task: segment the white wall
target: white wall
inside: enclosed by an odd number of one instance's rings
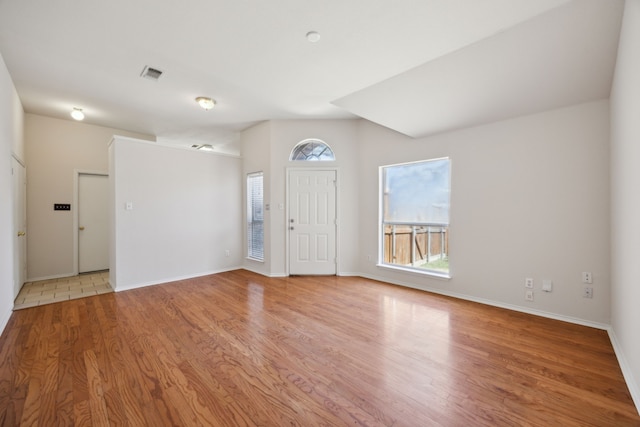
[[[110,183],[112,187],[113,227],[110,280],[117,291],[239,268],[242,263],[241,258],[242,214],[241,159],[234,157],[161,146],[153,143],[116,136],[110,145]],[[124,209],[129,201],[133,210]],[[226,256],[225,250],[230,250],[230,256]]]
[[[359,139],[360,171],[360,211],[367,213],[360,216],[360,270],[369,277],[535,313],[539,313],[603,327],[610,322],[609,203],[609,113],[607,101],[599,101],[421,139],[412,139],[365,121],[361,123]],[[449,281],[381,268],[366,260],[367,254],[376,259],[378,231],[378,166],[446,156],[452,159],[452,179],[450,261],[452,277]],[[581,271],[593,272],[594,298],[589,300],[582,297]],[[535,278],[535,302],[529,303],[524,300],[524,277]],[[542,293],[542,279],[553,279],[553,293]]]
[[[30,114],[26,114],[25,122],[26,155],[28,164],[27,175],[28,258],[27,263],[29,280],[75,275],[74,266],[74,232],[73,227],[75,170],[102,172],[108,172],[108,161],[107,146],[114,134],[130,136],[153,140],[152,136],[133,133],[121,130]],[[72,203],[72,211],[53,211],[53,203]]]
[[[263,200],[265,204],[270,203],[271,193],[270,179],[271,175],[270,148],[271,150],[271,122],[263,122],[248,129],[241,133],[241,146],[243,173],[242,180],[242,204],[243,208],[242,217],[242,256],[244,268],[271,277],[271,262],[272,258],[271,243],[271,230],[268,226],[271,222],[272,210],[278,210],[277,205],[271,205],[270,210],[264,210],[264,261],[259,261],[247,259],[248,250],[247,245],[247,232],[245,224],[247,220],[246,203],[246,175],[255,172],[263,172],[264,185]]]
[[[269,141],[264,141],[268,134],[262,131],[259,136],[253,131],[243,133],[243,161],[254,163],[254,159],[259,156],[262,165],[269,168],[265,178],[265,200],[270,203],[271,209],[268,215],[269,223],[265,225],[268,244],[265,248],[267,273],[272,276],[287,276],[286,190],[287,168],[318,167],[336,168],[338,172],[338,225],[339,229],[338,274],[342,275],[357,274],[359,265],[357,256],[358,248],[358,206],[352,202],[358,198],[357,151],[357,120],[273,120],[268,125]],[[332,148],[336,158],[336,162],[289,162],[289,156],[294,147],[301,141],[309,138],[317,138],[323,140]],[[256,144],[264,144],[268,149],[256,149]],[[255,141],[249,146],[249,140]],[[250,152],[254,149],[258,154]]]
[[[640,323],[640,311],[638,307],[640,299],[640,201],[638,190],[640,179],[640,55],[640,0],[626,0],[625,9],[620,39],[615,77],[611,97],[611,213],[612,313],[612,337],[629,387],[637,407],[640,408],[640,334],[638,330]]]
[[[23,123],[24,117],[22,106],[2,56],[0,56],[0,331],[4,330],[12,311],[14,299],[13,284],[14,265],[13,242],[14,237],[13,214],[13,195],[11,165],[12,167],[12,154],[24,163]]]

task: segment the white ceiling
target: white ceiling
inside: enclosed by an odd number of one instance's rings
[[[83,108],[88,123],[156,135],[159,141],[179,145],[213,144],[219,152],[239,153],[238,132],[261,121],[272,119],[363,117],[414,137],[608,96],[611,85],[623,0],[312,0],[192,0],[186,3],[168,0],[0,0],[0,49],[26,112],[67,119],[73,106]],[[157,82],[139,77],[146,64],[165,72]],[[210,96],[218,102],[212,111],[203,111],[193,100],[198,96]],[[321,40],[313,45],[304,36],[311,30],[320,32]]]

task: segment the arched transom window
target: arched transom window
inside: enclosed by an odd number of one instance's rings
[[[317,139],[305,139],[297,144],[292,151],[290,157],[290,161],[335,161],[335,156],[332,150],[324,141]]]

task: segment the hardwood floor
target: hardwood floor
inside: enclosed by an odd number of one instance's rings
[[[184,281],[41,306],[14,312],[0,340],[0,425],[189,426],[546,426],[640,426],[640,417],[631,400],[606,332],[354,277],[313,277],[267,278],[241,270]]]

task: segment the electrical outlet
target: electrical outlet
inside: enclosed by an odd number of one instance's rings
[[[534,286],[534,279],[532,278],[525,278],[525,287],[528,288],[532,289]]]
[[[534,301],[534,294],[532,290],[527,290],[525,293],[525,300],[528,301]]]
[[[586,298],[593,298],[593,288],[588,286],[584,288],[583,293],[583,297]]]
[[[552,280],[546,279],[544,279],[543,282],[542,286],[542,290],[545,292],[552,292],[553,283]]]
[[[225,256],[228,257],[230,256],[230,250],[226,249],[228,250],[225,250]]]
[[[592,277],[592,273],[590,272],[582,272],[582,282],[585,284],[591,284],[593,279]]]

